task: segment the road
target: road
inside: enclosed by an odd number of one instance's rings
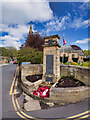
[[[19,120],[24,117],[24,118],[28,117],[26,118],[32,118],[32,120],[35,118],[39,118],[35,120],[40,120],[40,118],[44,118],[41,120],[44,120],[46,117],[48,120],[53,119],[55,120],[61,118],[60,120],[64,119],[65,118],[69,117],[74,118],[71,120],[76,119],[78,120],[78,117],[87,116],[87,112],[85,111],[88,111],[88,101],[87,99],[79,103],[75,104],[70,104],[68,105],[55,108],[52,108],[44,110],[40,110],[28,112],[24,112],[24,114],[22,111],[18,111],[20,110],[15,111],[15,107],[16,103],[15,98],[11,95],[9,93],[13,80],[15,73],[17,65],[15,65],[11,64],[11,65],[0,66],[0,72],[2,72],[1,79],[2,79],[1,83],[2,81],[2,118],[4,118],[4,119],[5,120],[5,118],[9,118],[9,119],[12,118],[12,120],[17,118]],[[0,90],[0,95],[1,93],[1,89]],[[85,120],[88,120],[86,117]],[[12,99],[13,97],[13,101],[12,103]],[[33,119],[32,117],[33,115]],[[0,87],[1,88],[1,85]]]
[[[3,67],[1,68],[2,70],[2,118],[18,118],[18,116],[15,111],[13,107],[11,96],[9,95],[9,91],[14,77],[17,65],[11,65],[13,64],[9,65],[10,64],[1,66],[0,67]]]

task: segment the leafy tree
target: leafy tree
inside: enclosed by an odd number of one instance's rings
[[[32,48],[36,48],[35,49],[37,48],[39,51],[43,51],[43,47],[42,46],[44,43],[44,37],[43,36],[45,35],[40,35],[39,32],[34,32],[36,33],[31,34],[33,33],[29,33],[27,39],[26,40],[25,47],[29,47],[28,46]]]
[[[84,50],[84,51],[86,55],[86,56],[90,55],[90,50]]]
[[[22,47],[18,52],[17,59],[20,65],[21,62],[31,62],[31,64],[41,64],[43,61],[43,52],[41,52],[37,49],[34,49],[30,47]]]
[[[12,58],[17,56],[17,49],[14,47],[10,47],[12,46],[6,48],[4,47],[0,47],[0,51],[1,55],[9,58],[10,56]]]
[[[13,57],[17,57],[17,49],[15,47],[11,47],[11,46],[7,48],[8,54],[8,56],[12,58],[13,60]]]
[[[8,54],[7,49],[3,47],[0,48],[1,54],[3,56],[7,56]]]

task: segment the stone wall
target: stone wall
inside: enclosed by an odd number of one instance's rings
[[[22,72],[22,76],[25,76],[37,74],[43,74],[43,65],[41,64],[34,64],[30,65],[23,65],[21,66]]]
[[[77,66],[73,65],[60,65],[60,72],[61,76],[75,76],[73,77],[84,83],[85,85],[90,86],[90,74],[89,74],[90,72],[90,68],[86,67]]]
[[[52,87],[50,90],[50,100],[51,100],[56,103],[60,104],[64,103],[62,104],[75,103],[81,101],[89,97],[90,97],[88,93],[89,93],[90,89],[89,87],[84,86],[82,87],[76,87],[62,88],[58,88]]]
[[[39,86],[40,83],[41,85],[42,81],[42,80],[37,81],[33,83],[28,81],[26,78],[26,76],[30,75],[39,74],[43,74],[43,65],[41,64],[35,64],[31,65],[22,65],[21,68],[21,75],[22,89],[25,91],[23,92],[30,93],[31,90]]]
[[[83,82],[85,85],[90,86],[90,76],[89,71],[90,73],[90,68],[86,67],[77,66],[73,65],[62,65],[61,63],[60,68],[60,75],[63,76],[75,76],[73,77]],[[23,65],[22,68],[22,79],[25,79],[25,75],[26,76],[34,74],[43,74],[43,65],[41,64],[35,64],[33,65]]]

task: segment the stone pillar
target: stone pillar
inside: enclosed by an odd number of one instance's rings
[[[60,49],[59,41],[60,37],[57,35],[52,35],[54,36],[49,36],[45,37],[45,43],[43,47],[43,80],[49,82],[56,82],[60,77],[60,60],[59,55],[60,57],[60,52],[59,47]]]
[[[68,60],[68,62],[73,62],[72,57],[72,53],[69,53]]]
[[[78,63],[81,64],[85,61],[83,61],[83,56],[79,56]]]

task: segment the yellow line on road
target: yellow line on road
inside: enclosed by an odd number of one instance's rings
[[[68,119],[79,117],[79,116],[84,115],[90,112],[90,110],[89,110],[87,111],[86,111],[82,113],[72,116],[68,117]]]
[[[90,114],[77,118],[74,119],[76,120],[82,120],[80,119],[88,118],[90,115]]]
[[[14,93],[12,96],[12,100],[14,108],[16,112],[20,117],[21,118],[22,118],[26,120],[28,120],[28,119],[19,113],[14,100]],[[16,83],[15,86],[17,83],[16,81]],[[14,89],[14,91],[15,91],[15,90]]]
[[[38,120],[42,120],[43,119],[38,119],[28,115],[22,111],[21,112],[20,107],[18,103],[17,98],[16,99],[15,98],[16,104],[21,113],[25,116],[32,119]],[[15,87],[17,88],[17,81],[16,79]],[[17,90],[15,88],[14,93],[15,94],[16,94]]]
[[[13,89],[16,77],[16,72],[11,86],[11,88],[9,93],[11,96]]]
[[[17,110],[14,100],[14,95],[12,95],[12,100],[15,111],[17,112]]]
[[[88,115],[86,115],[79,118],[88,118],[90,115],[89,113]]]

